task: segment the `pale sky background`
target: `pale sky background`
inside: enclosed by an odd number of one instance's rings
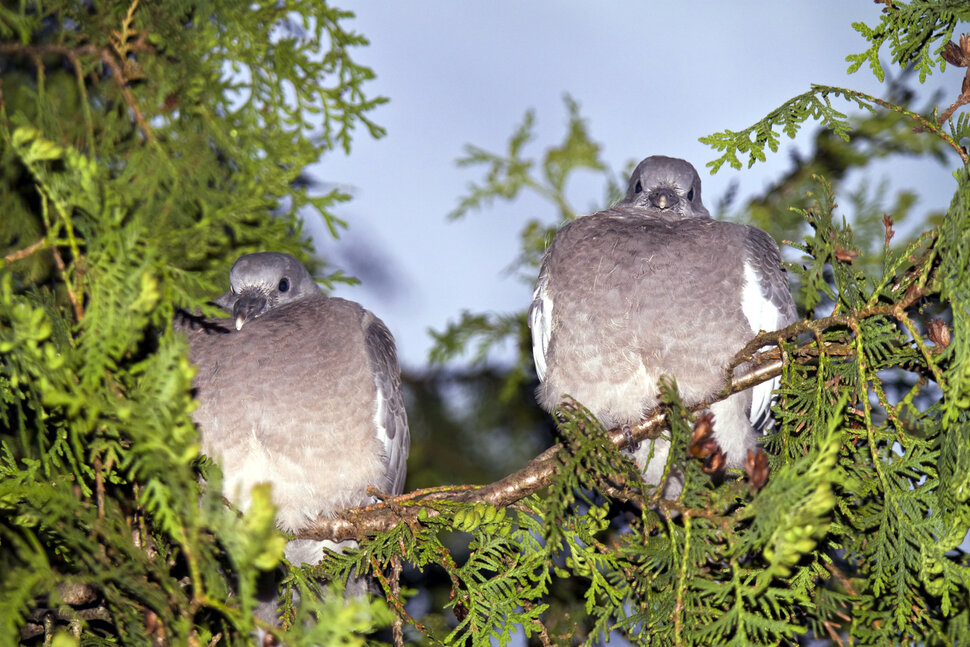
[[[381,140],[371,140],[359,129],[350,156],[334,152],[309,170],[318,181],[344,186],[355,198],[334,211],[351,226],[335,243],[318,222],[307,224],[325,258],[353,272],[343,255],[350,249],[371,255],[371,263],[394,281],[393,290],[380,290],[377,284],[338,288],[335,294],[358,301],[384,319],[397,338],[402,364],[414,368],[425,364],[431,343],[427,328],[441,330],[463,310],[508,312],[527,307],[532,287],[504,272],[519,251],[518,235],[523,221],[537,215],[552,223],[557,214],[541,201],[501,202],[456,222],[445,219],[471,181],[480,182],[482,170],[457,168],[454,163],[468,143],[499,153],[528,108],[536,110],[538,138],[527,151],[536,154],[564,137],[567,114],[562,98],[568,92],[580,105],[592,138],[603,145],[603,158],[613,170],[653,153],[684,157],[701,172],[705,205],[713,207],[732,181],[739,181],[738,203],[790,169],[788,152],[798,144],[804,152],[807,139],[788,141],[765,162],[739,172],[724,166],[714,177],[703,166],[718,155],[697,139],[720,130],[745,128],[814,83],[844,86],[884,97],[886,90],[866,68],[848,76],[845,55],[865,51],[868,43],[850,27],[852,22],[878,23],[880,6],[869,0],[639,2],[559,0],[464,2],[422,0],[413,2],[344,2],[340,6],[357,14],[344,26],[366,36],[372,45],[353,51],[354,59],[373,68],[378,78],[366,86],[369,94],[389,97],[390,102],[369,115],[389,132]],[[911,188],[922,197],[913,216],[948,205],[955,186],[951,173],[959,163],[954,153],[946,166],[895,159],[875,167],[874,180],[888,175],[893,189]],[[919,92],[924,100],[935,88],[944,87],[943,108],[957,96],[964,70],[948,66],[946,73],[932,75]],[[601,184],[579,182],[569,190],[574,206],[594,210],[604,206]],[[802,132],[810,134],[816,126],[810,121]]]

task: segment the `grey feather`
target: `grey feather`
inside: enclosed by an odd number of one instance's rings
[[[328,516],[343,508],[372,502],[365,489],[370,485],[397,495],[403,486],[410,441],[393,338],[379,319],[356,303],[326,296],[299,262],[287,254],[263,253],[241,256],[231,271],[231,289],[216,301],[234,317],[230,320],[178,320],[175,327],[187,333],[191,360],[198,368],[194,383],[199,404],[193,416],[201,431],[203,452],[217,460],[223,469],[225,496],[245,510],[253,484],[271,482],[281,529],[298,532],[319,516]]]
[[[387,464],[387,468],[382,486],[383,491],[395,495],[402,493],[406,474],[406,468],[410,439],[395,345],[392,335],[381,321],[371,315],[370,319],[365,325],[365,344],[378,395],[378,406],[375,415],[375,423],[379,430],[378,436],[383,441]]]
[[[744,249],[745,259],[753,265],[760,282],[762,294],[779,312],[779,327],[790,324],[797,319],[797,313],[776,242],[763,230],[748,226]]]
[[[780,328],[796,316],[775,242],[760,229],[712,219],[701,201],[701,181],[695,169],[683,160],[657,156],[643,160],[632,175],[625,198],[610,209],[577,219],[561,228],[544,255],[530,313],[534,354],[541,383],[536,395],[541,406],[552,412],[566,393],[587,406],[606,427],[638,423],[646,412],[658,404],[658,381],[662,374],[673,375],[687,404],[702,402],[724,387],[729,361],[768,321]],[[715,435],[731,466],[742,466],[747,450],[756,448],[757,434],[751,420],[764,418],[764,410],[752,410],[752,392],[746,390],[710,407],[715,414]],[[648,484],[658,484],[667,452],[666,441],[660,441],[647,465],[650,449],[646,443],[636,455]],[[753,269],[758,289],[744,291]],[[736,369],[738,375],[750,370],[747,366]]]

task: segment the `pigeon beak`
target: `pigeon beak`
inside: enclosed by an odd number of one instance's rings
[[[260,294],[245,293],[240,295],[233,306],[232,311],[233,319],[237,330],[241,330],[244,324],[262,314],[266,309],[266,297]]]
[[[651,192],[648,198],[650,203],[656,208],[661,209],[667,209],[677,204],[679,199],[675,192],[670,189],[662,188]]]

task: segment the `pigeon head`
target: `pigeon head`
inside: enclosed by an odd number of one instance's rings
[[[230,290],[214,300],[215,304],[232,315],[237,331],[247,323],[275,307],[303,299],[320,293],[320,289],[304,266],[289,254],[274,252],[261,252],[242,256],[237,259],[230,272]]]
[[[653,214],[667,220],[677,220],[689,218],[709,218],[710,214],[701,202],[701,183],[699,175],[691,164],[681,159],[662,156],[651,156],[641,161],[632,174],[626,194],[619,204],[645,208],[650,210]]]

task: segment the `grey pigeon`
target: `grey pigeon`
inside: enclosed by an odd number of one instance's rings
[[[729,361],[758,331],[773,331],[794,322],[797,315],[775,240],[757,227],[713,220],[702,203],[700,178],[692,165],[681,159],[653,155],[643,160],[634,171],[625,197],[610,209],[579,218],[560,229],[544,255],[530,311],[535,366],[541,383],[536,394],[539,404],[550,413],[567,393],[588,408],[606,428],[635,424],[658,403],[658,380],[664,373],[673,376],[687,405],[703,402],[724,387]],[[776,379],[713,404],[714,434],[729,467],[740,467],[771,422],[770,406]],[[670,446],[662,438],[653,445],[644,442],[634,454],[648,485],[659,484]],[[680,488],[673,483],[664,496],[676,496]],[[739,376],[751,369],[744,364],[735,370]]]
[[[224,494],[240,508],[247,509],[251,487],[261,482],[271,482],[273,499],[278,508],[277,524],[286,531],[299,531],[319,516],[330,516],[340,509],[372,502],[365,490],[369,485],[394,496],[403,490],[409,446],[409,435],[394,340],[382,321],[353,301],[325,296],[302,264],[288,254],[268,252],[244,255],[237,260],[230,273],[230,290],[214,301],[233,318],[189,323],[185,318],[175,326],[187,332],[192,362],[199,368],[194,381],[199,405],[192,416],[201,430],[203,452],[219,461],[224,475]],[[294,563],[319,561],[323,542],[293,541],[287,546],[287,557]]]

